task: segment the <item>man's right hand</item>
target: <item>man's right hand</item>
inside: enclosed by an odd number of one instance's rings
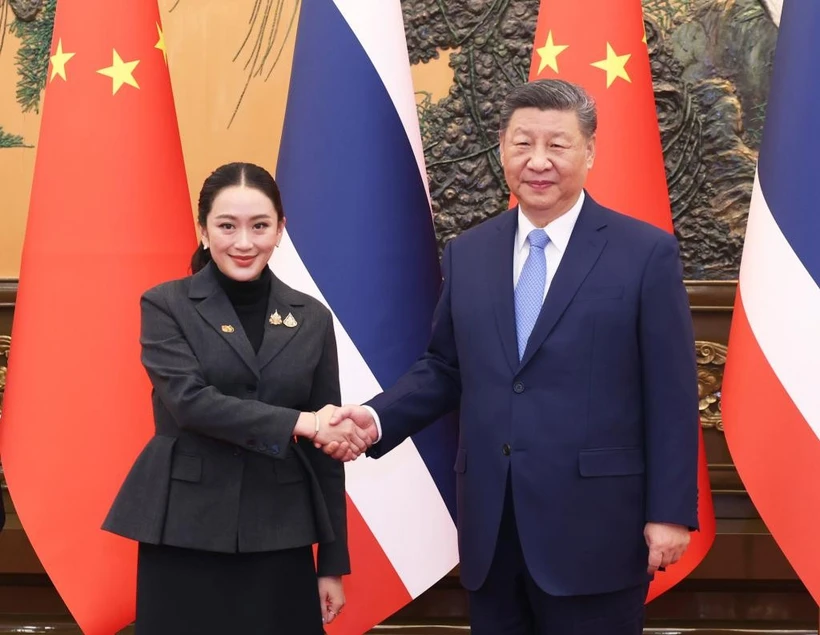
[[[378,439],[378,429],[370,412],[364,406],[349,404],[336,408],[328,423],[332,426],[346,424],[353,421],[363,434],[368,448]],[[352,451],[346,443],[331,442],[325,445],[317,444],[327,454],[338,460],[347,461],[357,458],[358,454]]]

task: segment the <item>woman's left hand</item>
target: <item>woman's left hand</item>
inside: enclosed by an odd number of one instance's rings
[[[342,578],[338,576],[318,577],[318,585],[322,615],[324,623],[329,624],[340,614],[345,604],[345,597],[343,587]]]

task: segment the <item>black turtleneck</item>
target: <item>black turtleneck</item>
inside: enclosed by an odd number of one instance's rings
[[[269,267],[264,267],[261,276],[255,280],[242,282],[231,279],[219,270],[214,263],[214,268],[218,282],[228,297],[255,352],[259,350],[262,343],[267,316],[266,316],[272,276]]]

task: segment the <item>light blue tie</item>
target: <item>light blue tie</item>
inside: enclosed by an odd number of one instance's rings
[[[550,239],[543,229],[534,229],[527,235],[530,246],[529,254],[524,264],[514,292],[517,336],[519,359],[523,358],[524,352],[531,332],[536,322],[542,306],[546,281],[546,260],[544,250]]]

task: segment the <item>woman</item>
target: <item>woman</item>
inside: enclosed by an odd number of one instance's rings
[[[344,467],[315,448],[341,434],[361,448],[352,423],[339,432],[326,424],[334,403],[340,403],[337,354],[331,313],[317,301],[289,287],[273,276],[267,264],[283,235],[285,221],[278,187],[268,171],[248,163],[232,163],[218,168],[205,180],[199,198],[198,215],[202,241],[192,260],[193,276],[158,285],[142,297],[142,360],[153,386],[152,399],[156,433],[134,464],[103,525],[106,530],[139,541],[136,631],[138,635],[233,633],[268,635],[317,635],[345,605],[341,576],[348,573]],[[319,542],[316,565],[311,546]]]

